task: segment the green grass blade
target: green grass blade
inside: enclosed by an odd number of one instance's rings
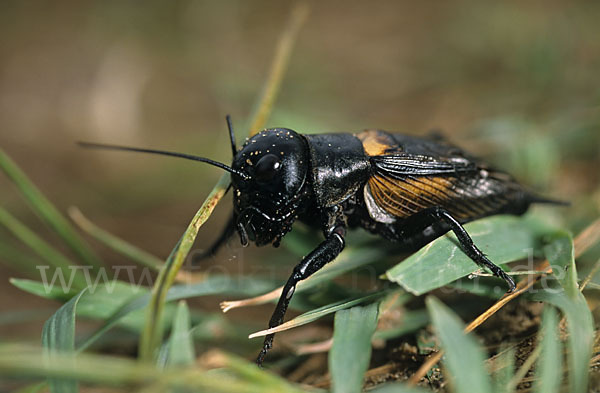
[[[0,148],[0,167],[13,182],[28,202],[32,209],[55,231],[84,263],[84,264],[99,268],[103,265],[101,261],[84,240],[80,236],[69,222],[43,194],[39,190],[9,156]]]
[[[156,351],[162,339],[162,330],[161,326],[158,322],[161,318],[168,289],[173,283],[177,274],[184,262],[193,244],[199,229],[209,217],[217,203],[225,193],[230,181],[229,174],[224,174],[211,192],[194,217],[178,243],[161,270],[153,287],[152,296],[147,314],[145,328],[142,333],[140,340],[140,359],[146,361],[152,361],[156,354]]]
[[[282,79],[287,69],[292,50],[298,34],[308,15],[309,9],[306,3],[298,3],[292,10],[291,14],[285,29],[279,40],[267,79],[260,97],[257,101],[258,105],[252,117],[253,120],[250,126],[250,136],[259,132],[265,125],[271,113],[274,102],[280,89]]]
[[[594,323],[592,315],[585,298],[578,290],[572,291],[576,287],[577,271],[573,254],[572,236],[565,232],[557,232],[552,238],[552,242],[560,244],[545,247],[549,260],[557,270],[555,271],[563,288],[550,288],[531,295],[532,300],[547,302],[559,308],[565,316],[569,333],[567,356],[570,371],[569,375],[570,393],[582,393],[587,391],[589,369],[588,365],[592,354],[594,338]]]
[[[424,310],[417,310],[413,311],[405,311],[399,325],[389,329],[375,331],[374,339],[380,339],[387,340],[402,336],[413,332],[427,325],[430,321],[428,313]]]
[[[515,373],[515,352],[514,348],[510,348],[501,352],[494,364],[495,371],[493,376],[494,390],[495,393],[513,393],[513,387],[511,383]]]
[[[570,387],[569,391],[575,393],[587,392],[588,374],[588,364],[591,357],[593,346],[594,332],[593,317],[582,294],[576,301],[569,298],[564,291],[559,292],[551,290],[538,293],[531,296],[533,300],[549,303],[561,309],[566,318],[569,332],[567,357],[569,365],[569,379]]]
[[[454,392],[461,393],[477,392],[482,393],[492,393],[491,382],[487,371],[484,367],[484,353],[473,337],[465,334],[463,322],[447,307],[434,297],[427,297],[426,302],[433,325],[445,351],[445,364],[450,373]]]
[[[195,360],[195,353],[193,340],[190,333],[191,325],[189,309],[185,301],[180,301],[177,308],[170,339],[168,344],[169,350],[168,355],[167,366],[171,367],[186,366],[193,365]]]
[[[538,345],[541,345],[542,349],[536,372],[536,380],[534,386],[534,391],[540,393],[552,393],[559,392],[562,376],[562,352],[561,343],[558,334],[558,327],[559,323],[556,311],[553,307],[546,306],[543,314],[542,325],[542,338]]]
[[[12,234],[29,247],[38,255],[51,265],[46,267],[53,267],[58,270],[53,273],[62,275],[63,279],[73,280],[72,284],[79,289],[85,288],[87,283],[83,274],[80,270],[75,268],[75,264],[27,227],[5,209],[0,206],[0,224],[7,228]],[[49,272],[49,269],[42,269],[44,274]]]
[[[226,275],[213,275],[208,277],[203,281],[191,284],[186,284],[174,285],[169,291],[166,300],[169,301],[184,299],[194,297],[212,295],[228,294],[251,295],[261,293],[267,288],[272,288],[273,281],[264,279],[260,277],[246,276],[234,277]]]
[[[54,362],[53,356],[57,353],[73,353],[75,348],[75,330],[76,310],[78,302],[86,290],[83,290],[60,308],[57,311],[44,325],[42,335],[42,344],[46,350],[47,362]],[[53,393],[65,393],[78,392],[77,382],[69,379],[54,378],[49,380],[50,391]]]
[[[312,288],[322,283],[331,281],[332,279],[341,275],[347,272],[375,262],[389,255],[389,251],[382,248],[366,247],[363,248],[349,247],[344,252],[333,261],[326,265],[320,270],[305,280],[300,281],[296,293]]]
[[[85,314],[86,317],[102,319],[106,322],[78,346],[80,351],[87,348],[115,325],[125,323],[131,327],[136,326],[132,313],[147,306],[151,298],[150,294],[146,289],[127,286],[118,283],[111,292],[99,288],[95,293],[83,298],[78,309],[81,313],[89,309]],[[248,277],[234,279],[227,276],[209,276],[205,281],[188,285],[174,285],[167,294],[166,302],[203,296],[230,293],[254,294],[262,291],[272,284]]]
[[[213,354],[219,357],[218,362],[224,367],[237,377],[242,379],[257,386],[261,386],[268,387],[270,390],[283,393],[298,393],[302,391],[292,385],[283,378],[275,374],[266,371],[260,368],[253,363],[249,362],[234,355],[218,352]],[[256,393],[261,393],[259,389]]]
[[[549,263],[553,270],[553,274],[557,279],[569,297],[574,299],[578,297],[579,293],[577,282],[577,276],[568,271],[574,267],[574,249],[572,236],[567,231],[558,231],[545,239],[548,243],[543,247],[544,253]]]
[[[65,291],[59,286],[49,286],[37,281],[22,279],[10,278],[9,282],[16,287],[26,292],[43,298],[61,301],[63,302],[67,301],[78,293],[73,287],[70,291]]]
[[[163,392],[171,388],[187,391],[219,393],[299,393],[303,391],[279,377],[261,369],[249,362],[241,360],[226,361],[220,373],[207,372],[196,367],[190,368],[172,368],[161,370],[151,364],[114,356],[83,354],[76,355],[56,353],[52,361],[48,361],[39,349],[17,345],[0,345],[0,376],[15,378],[66,378],[96,385],[122,387],[131,392],[132,386],[143,387],[164,386]]]
[[[454,234],[450,233],[435,240],[402,262],[386,272],[386,278],[399,284],[407,290],[418,296],[466,276],[480,268],[459,248],[458,243]],[[527,257],[529,252],[538,246],[542,230],[539,223],[529,217],[523,218],[508,216],[496,216],[466,224],[465,228],[471,236],[475,244],[496,264],[503,264]]]
[[[369,365],[371,354],[371,340],[377,324],[379,301],[363,307],[359,306],[337,312],[335,316],[333,342],[328,361],[332,380],[333,393],[358,393],[362,391],[364,375]]]
[[[389,293],[388,291],[382,291],[349,300],[340,301],[317,308],[300,315],[276,327],[263,330],[252,334],[248,337],[250,338],[260,337],[269,334],[287,330],[307,324],[330,314],[364,303],[377,300]]]
[[[109,248],[130,259],[144,266],[146,266],[156,271],[160,269],[163,264],[162,260],[155,256],[119,238],[94,224],[83,215],[79,209],[72,207],[68,211],[69,216],[81,229],[100,242]]]
[[[141,310],[150,302],[150,293],[145,287],[127,284],[120,281],[115,281],[93,287],[80,299],[77,310],[78,316],[104,321],[104,324],[78,345],[78,352],[88,348],[113,327],[117,325],[133,330],[138,331],[143,324],[145,318]],[[187,285],[175,285],[169,291],[166,298],[167,302],[183,299],[220,294],[253,295],[259,293],[272,286],[271,281],[250,277],[235,277],[214,275],[201,282]],[[12,284],[25,291],[45,298],[62,301],[66,301],[77,293],[63,293],[59,287],[53,287],[49,292],[43,283],[24,279],[11,279]]]

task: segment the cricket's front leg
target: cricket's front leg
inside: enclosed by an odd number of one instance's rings
[[[269,328],[275,327],[281,324],[298,282],[309,277],[311,275],[322,268],[325,264],[335,259],[341,252],[345,245],[344,239],[346,230],[344,226],[337,226],[330,234],[327,239],[322,242],[295,267],[284,287],[269,324]],[[265,356],[272,347],[274,334],[270,334],[265,337],[263,347],[258,356],[256,362],[258,365],[262,365]]]

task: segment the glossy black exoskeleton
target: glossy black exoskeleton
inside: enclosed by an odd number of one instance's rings
[[[510,176],[491,167],[445,141],[389,133],[379,130],[369,130],[354,134],[347,133],[306,135],[284,128],[267,129],[249,138],[239,150],[235,146],[231,124],[228,117],[229,128],[234,159],[231,166],[200,157],[154,150],[91,144],[83,146],[146,152],[182,157],[212,164],[230,172],[233,192],[234,210],[225,230],[208,252],[212,254],[237,230],[243,245],[253,242],[259,246],[270,244],[277,246],[298,219],[321,229],[325,239],[295,266],[285,285],[269,324],[271,328],[281,324],[298,282],[310,276],[339,255],[344,248],[347,228],[361,227],[384,238],[414,248],[422,246],[451,230],[455,233],[462,249],[477,265],[487,268],[506,282],[510,292],[516,287],[513,279],[484,255],[474,244],[461,224],[494,214],[523,214],[532,203],[556,203],[530,193]],[[273,341],[273,334],[266,337],[256,363],[261,364]]]

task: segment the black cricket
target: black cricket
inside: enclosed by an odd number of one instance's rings
[[[481,252],[461,224],[495,214],[523,214],[532,203],[563,203],[536,196],[517,183],[510,175],[495,169],[439,137],[429,139],[369,129],[358,134],[342,133],[306,135],[284,128],[267,129],[246,140],[241,149],[237,150],[230,118],[226,116],[234,159],[231,166],[201,157],[158,150],[87,143],[79,143],[86,147],[142,152],[174,156],[208,163],[230,172],[234,204],[233,214],[222,234],[205,255],[212,255],[237,231],[244,247],[251,241],[260,246],[270,244],[277,247],[297,219],[320,229],[325,239],[295,266],[284,287],[268,326],[272,328],[281,324],[298,282],[308,277],[336,258],[344,248],[346,231],[350,228],[361,227],[384,238],[415,249],[451,231],[455,233],[462,249],[474,262],[505,281],[509,292],[515,289],[515,281]],[[273,343],[274,333],[267,336],[256,361],[260,366]]]

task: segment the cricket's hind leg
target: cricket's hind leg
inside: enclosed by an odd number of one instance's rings
[[[472,239],[460,222],[453,217],[448,211],[440,207],[433,207],[424,210],[402,221],[400,226],[395,229],[399,241],[409,247],[417,248],[426,244],[443,235],[451,229],[457,237],[460,247],[466,255],[478,265],[482,267],[487,268],[496,276],[504,280],[507,284],[509,288],[508,292],[514,291],[516,287],[515,281],[498,266],[488,259],[485,255],[474,243]]]

